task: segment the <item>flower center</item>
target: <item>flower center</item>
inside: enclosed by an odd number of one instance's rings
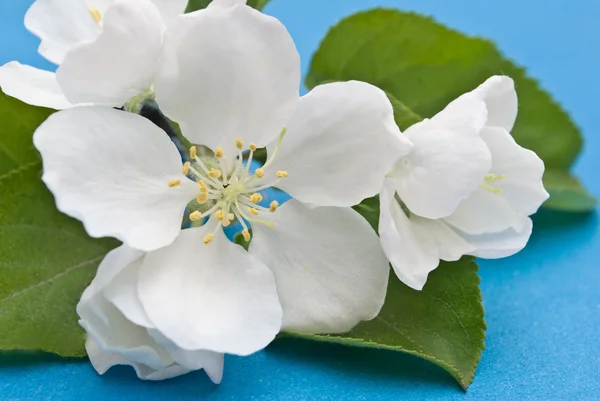
[[[493,173],[491,173],[486,175],[484,179],[484,183],[481,186],[482,188],[487,190],[495,194],[500,194],[504,191],[500,188],[498,188],[491,185],[492,182],[500,181],[506,179],[506,175],[505,174],[497,175]]]
[[[183,166],[183,174],[197,182],[199,192],[195,200],[187,207],[196,209],[189,214],[189,219],[193,222],[214,215],[217,225],[212,233],[205,236],[203,243],[207,244],[211,242],[216,231],[221,227],[228,227],[236,218],[243,227],[242,235],[246,241],[250,241],[250,233],[246,222],[264,224],[272,228],[275,224],[267,218],[263,218],[261,214],[275,212],[280,204],[276,201],[271,202],[267,208],[259,204],[264,200],[260,192],[275,185],[289,175],[286,171],[280,170],[275,173],[277,178],[267,183],[261,182],[267,170],[277,155],[283,138],[286,132],[285,127],[280,134],[275,148],[266,163],[251,174],[250,168],[257,146],[251,142],[248,147],[249,152],[248,159],[245,164],[243,158],[244,142],[240,139],[236,139],[237,156],[230,158],[226,157],[221,147],[217,147],[214,152],[214,158],[208,159],[199,156],[195,146],[190,147],[190,157],[193,162],[185,162]],[[180,185],[180,180],[174,180],[168,183],[171,188]]]

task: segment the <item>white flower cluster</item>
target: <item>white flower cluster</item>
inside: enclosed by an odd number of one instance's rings
[[[0,67],[0,85],[5,93],[31,104],[58,109],[34,134],[34,143],[43,157],[43,181],[53,193],[59,210],[82,221],[91,237],[115,236],[124,243],[106,256],[76,309],[88,337],[86,347],[92,364],[100,374],[115,364],[131,364],[142,379],[160,380],[203,368],[214,382],[222,380],[223,354],[247,355],[266,347],[282,329],[310,333],[342,333],[378,314],[385,300],[390,262],[398,277],[411,288],[421,289],[440,260],[454,261],[465,255],[492,258],[510,256],[524,247],[532,231],[531,216],[548,196],[542,185],[543,163],[534,153],[517,145],[509,133],[517,115],[517,98],[511,78],[496,76],[449,104],[443,111],[401,133],[394,121],[393,108],[383,91],[367,83],[352,81],[321,85],[300,98],[300,60],[291,37],[280,22],[249,7],[242,0],[214,0],[207,9],[183,15],[188,0],[37,0],[26,14],[25,25],[41,39],[40,53],[59,66],[55,74],[12,62]],[[177,123],[192,146],[185,161],[165,132],[136,112],[138,104],[151,97],[165,115]],[[380,194],[379,237],[352,206]],[[222,229],[239,222],[249,251],[227,239]],[[267,197],[269,187],[283,190],[293,198],[281,204]],[[250,164],[258,148],[267,148],[267,162],[255,171]],[[183,216],[195,223],[193,228],[181,230]]]

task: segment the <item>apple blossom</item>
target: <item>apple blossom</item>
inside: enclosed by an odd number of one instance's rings
[[[512,79],[502,76],[493,76],[475,90],[458,98],[430,120],[425,120],[409,128],[404,134],[415,144],[412,153],[400,159],[388,177],[380,197],[381,207],[379,231],[383,248],[399,278],[412,288],[421,289],[426,282],[428,273],[436,268],[440,260],[455,261],[465,254],[485,258],[499,258],[509,256],[521,250],[530,238],[532,223],[529,215],[533,214],[548,197],[542,183],[544,164],[535,153],[518,145],[510,134],[517,115],[517,97]]]
[[[400,133],[393,119],[393,109],[384,92],[369,84],[353,81],[321,85],[299,98],[300,60],[292,40],[281,22],[238,2],[223,1],[210,8],[177,18],[166,31],[161,64],[153,80],[157,103],[169,118],[179,123],[184,136],[192,143],[189,162],[182,163],[179,153],[164,132],[141,116],[97,105],[76,107],[55,113],[34,133],[34,144],[43,156],[43,180],[54,195],[59,210],[81,220],[91,237],[113,236],[124,242],[124,246],[146,252],[138,272],[135,301],[116,306],[132,322],[160,333],[178,349],[247,355],[267,345],[281,328],[312,333],[346,332],[362,320],[373,319],[382,307],[387,287],[389,266],[374,230],[351,206],[378,193],[398,157],[409,152],[411,145]],[[252,239],[248,252],[226,238],[222,229],[235,221],[242,224],[245,241]],[[260,146],[268,148],[268,161],[251,173],[248,160]],[[267,188],[281,188],[294,198],[282,205],[264,198]],[[189,219],[198,223],[208,220],[203,226],[180,231],[182,216],[187,211]],[[131,317],[143,309],[144,325]]]

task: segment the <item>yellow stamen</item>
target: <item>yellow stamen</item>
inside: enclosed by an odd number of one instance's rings
[[[200,212],[198,211],[194,211],[189,215],[189,219],[192,221],[196,221],[201,219],[202,216]]]
[[[235,219],[235,215],[232,213],[228,213],[228,216],[227,217],[229,221],[233,221]]]
[[[252,215],[257,216],[259,213],[259,211],[255,208],[248,208],[248,210]]]
[[[506,174],[496,175],[492,173],[485,175],[485,181],[490,182],[498,181],[503,180],[506,178]]]
[[[216,158],[222,158],[224,154],[222,149],[220,146],[216,148],[214,153]]]
[[[270,206],[269,211],[273,213],[276,211],[279,205],[280,204],[276,201],[272,201],[270,204]]]
[[[102,16],[99,10],[93,7],[89,7],[88,10],[88,11],[92,17],[95,23],[99,23],[102,19]]]
[[[196,158],[197,154],[197,150],[196,146],[191,146],[189,151],[191,159]]]
[[[237,148],[241,150],[243,147],[243,142],[241,138],[237,138],[235,142]]]
[[[179,186],[181,183],[182,182],[178,179],[174,179],[168,182],[168,186],[172,188],[175,187]]]
[[[242,232],[243,237],[246,242],[250,241],[250,234],[248,229],[244,229]]]
[[[250,198],[251,202],[256,204],[257,203],[261,202],[263,198],[261,194],[257,193],[255,193],[250,196]]]
[[[206,246],[207,245],[212,242],[214,237],[213,234],[208,234],[204,237],[203,242]]]
[[[264,170],[263,168],[259,168],[255,170],[255,174],[258,178],[262,178],[264,175]]]
[[[188,174],[191,164],[190,162],[185,162],[182,169],[183,174],[186,175]]]
[[[257,150],[257,148],[256,144],[252,143],[250,143],[249,147],[252,152],[253,150],[253,152]]]
[[[486,183],[485,183],[481,185],[482,188],[492,192],[492,193],[496,194],[500,194],[504,191],[500,188],[497,188],[490,185]]]
[[[216,211],[214,215],[217,221],[222,221],[224,216],[224,213],[222,209],[220,209]]]
[[[288,177],[288,175],[287,171],[279,170],[281,171],[277,171],[277,177],[280,178],[284,178]]]
[[[213,169],[211,169],[208,174],[211,177],[215,178],[219,178],[223,175],[222,174],[221,170]]]

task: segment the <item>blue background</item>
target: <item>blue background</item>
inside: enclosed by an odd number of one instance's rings
[[[223,384],[215,387],[201,371],[169,381],[153,383],[139,381],[129,368],[119,366],[100,378],[88,363],[49,357],[42,361],[37,358],[16,363],[13,357],[0,358],[0,400],[105,400],[298,399],[535,399],[600,399],[600,349],[598,331],[600,324],[600,284],[598,219],[596,214],[581,216],[540,213],[536,218],[535,232],[526,251],[506,260],[481,262],[482,289],[488,327],[485,350],[473,384],[465,395],[445,371],[415,358],[395,353],[353,349],[295,341],[278,342],[264,351],[247,358],[227,357]],[[402,1],[340,0],[273,0],[265,11],[281,19],[295,39],[306,72],[312,54],[329,27],[348,14],[380,5],[430,14],[443,23],[467,33],[494,39],[504,53],[527,68],[573,116],[582,129],[587,144],[575,170],[594,194],[600,194],[600,182],[597,175],[600,170],[600,82],[597,78],[599,70],[600,2],[588,0],[507,0],[494,2],[478,0],[406,0]],[[38,41],[22,27],[22,18],[31,0],[0,0],[0,64],[14,59],[43,68],[52,68],[36,52]]]

